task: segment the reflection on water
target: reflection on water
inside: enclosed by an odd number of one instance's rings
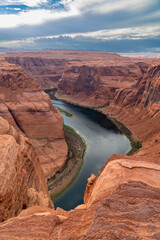
[[[72,114],[72,117],[68,117],[62,113],[64,120],[65,124],[70,126],[76,130],[85,140],[87,145],[86,153],[84,159],[84,163],[77,177],[64,193],[61,194],[58,198],[54,200],[55,207],[60,207],[66,210],[72,209],[78,205],[83,203],[83,199],[84,193],[88,179],[92,173],[96,175],[100,170],[110,156],[115,153],[124,154],[130,150],[131,146],[129,140],[125,136],[118,132],[114,125],[103,115],[92,110],[79,107],[57,100],[52,100],[53,104],[67,111]]]

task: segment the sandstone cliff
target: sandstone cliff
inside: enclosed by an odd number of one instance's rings
[[[138,88],[141,89],[141,85],[145,86],[144,87],[144,89],[141,102],[145,108],[147,106],[150,110],[151,111],[153,111],[153,115],[154,114],[159,114],[160,100],[160,65],[156,65],[154,66],[150,66],[147,72],[144,76],[141,84],[140,82]],[[150,111],[151,115],[152,113]]]
[[[58,51],[54,51],[27,52],[17,53],[8,53],[4,55],[7,62],[19,65],[32,77],[40,84],[43,89],[56,88],[58,87],[58,83],[61,78],[65,68],[69,64],[73,62],[73,66],[78,63],[84,62],[84,65],[87,67],[89,63],[94,63],[95,66],[101,63],[103,69],[103,66],[109,66],[109,70],[106,70],[108,74],[104,76],[109,76],[110,71],[115,72],[122,72],[117,74],[123,78],[123,73],[127,76],[126,74],[132,75],[132,78],[137,75],[137,71],[140,72],[146,71],[146,68],[151,60],[146,60],[132,59],[127,57],[123,57],[119,55],[114,53],[100,52],[90,52],[82,51],[64,50]],[[125,67],[126,64],[128,64],[128,67],[131,68],[131,74]],[[110,66],[114,66],[117,65],[116,70],[110,68]],[[140,68],[136,67],[135,63],[139,64]]]
[[[69,64],[66,68],[59,82],[58,94],[56,95],[60,98],[68,101],[74,103],[86,106],[96,107],[100,111],[117,119],[129,128],[133,134],[133,138],[141,140],[143,144],[142,150],[137,154],[153,156],[160,160],[160,141],[159,137],[160,133],[159,117],[160,113],[160,72],[159,65],[151,65],[147,71],[147,64],[137,63],[130,65],[125,64],[122,62],[121,66],[114,65],[103,67],[100,63],[95,66],[92,61],[92,64]],[[156,62],[160,61],[158,58]]]
[[[4,119],[0,117],[0,222],[15,216],[19,214],[22,210],[32,206],[37,205],[48,207],[52,207],[52,203],[48,194],[47,184],[38,158],[33,149],[31,142],[26,138],[21,135]]]
[[[130,93],[129,95],[127,91],[122,90],[121,95],[120,92],[116,100],[111,103],[108,109],[106,108],[103,109],[104,112],[109,112],[113,114],[122,122],[129,127],[132,132],[134,136],[142,141],[142,148],[138,154],[141,155],[148,155],[160,159],[160,137],[159,139],[160,133],[160,127],[159,123],[160,119],[160,73],[159,64],[154,66],[150,66],[147,72],[140,78],[135,87]]]
[[[74,240],[81,239],[141,239],[145,240],[154,239],[160,239],[160,166],[159,162],[160,156],[160,127],[159,122],[160,116],[159,89],[160,79],[159,59],[153,60],[123,58],[116,54],[96,53],[87,54],[89,53],[70,51],[54,51],[55,57],[53,57],[53,52],[44,52],[45,58],[56,58],[58,54],[60,59],[64,58],[70,60],[65,65],[63,74],[59,82],[58,96],[68,101],[87,106],[96,106],[104,113],[116,118],[127,126],[132,131],[134,138],[138,139],[142,141],[142,147],[136,156],[115,155],[110,158],[107,163],[98,174],[97,178],[93,175],[88,179],[88,183],[84,197],[84,204],[68,212],[61,209],[53,210],[43,207],[34,207],[26,209],[17,217],[0,224],[0,239],[62,239],[66,240],[70,239]],[[12,120],[25,134],[30,131],[20,128],[22,119],[15,118],[11,109],[10,114]],[[16,54],[14,57],[19,65],[25,65],[21,58],[23,54]],[[34,56],[34,58],[40,57],[41,53],[26,53],[24,57]],[[37,138],[31,138],[35,146],[44,142]],[[33,76],[37,75],[36,71],[33,70]],[[0,95],[3,100],[5,95]],[[156,63],[156,65],[148,67],[150,65]],[[39,104],[35,103],[36,109]],[[31,75],[33,67],[33,65],[30,71]],[[13,61],[12,58],[7,61]],[[3,105],[3,114],[5,114]]]
[[[145,240],[154,239],[159,239],[160,225],[159,219],[160,215],[160,187],[160,165],[156,163],[153,159],[144,157],[127,157],[123,155],[114,155],[108,162],[99,174],[97,178],[93,177],[89,181],[85,195],[85,204],[80,206],[68,212],[61,209],[53,210],[46,208],[33,207],[23,211],[18,217],[10,219],[4,223],[0,224],[0,239],[39,239],[66,240],[70,239],[74,240],[81,239],[114,239],[141,239]]]
[[[147,69],[148,65],[142,62],[136,63],[130,63],[122,59],[118,64],[109,61],[109,63],[103,62],[85,62],[68,64],[65,69],[61,79],[59,80],[58,87],[58,93],[68,95],[75,96],[75,99],[79,99],[84,102],[87,101],[89,105],[98,106],[109,105],[113,101],[116,96],[119,89],[131,89],[137,82],[139,78]]]
[[[55,174],[56,171],[60,170],[63,166],[66,160],[68,148],[64,138],[63,119],[60,113],[52,104],[50,99],[48,95],[44,93],[39,85],[28,75],[24,71],[20,66],[8,63],[1,59],[0,74],[0,115],[9,121],[9,123],[19,130],[19,131],[30,139],[39,158],[46,178],[50,177]]]
[[[143,155],[155,156],[157,160],[160,159],[160,141],[159,137],[160,133],[159,120],[160,104],[159,100],[160,96],[159,83],[160,85],[159,74],[160,74],[159,67],[160,59],[133,58],[123,57],[117,54],[100,52],[66,51],[47,51],[49,52],[22,53],[7,54],[5,57],[7,61],[15,62],[20,65],[21,65],[36,79],[37,69],[44,64],[46,69],[44,77],[47,72],[47,67],[45,63],[46,58],[50,69],[56,59],[65,60],[62,65],[61,72],[62,77],[58,81],[58,97],[74,103],[87,106],[96,107],[104,113],[116,118],[130,129],[134,138],[139,140],[143,143],[141,149],[138,154]],[[59,74],[59,67],[55,70],[55,74]],[[44,86],[47,83],[43,82]],[[53,79],[53,86],[55,82]],[[27,67],[28,65],[33,67]]]
[[[17,57],[19,56],[15,57],[7,57],[6,60],[10,63],[11,63],[22,66],[28,74],[32,77],[40,84],[43,89],[57,88],[58,86],[58,82],[62,75],[64,68],[65,65],[68,61],[64,59],[52,59],[44,57],[43,59],[41,56],[30,57],[32,56],[24,57],[25,56]]]

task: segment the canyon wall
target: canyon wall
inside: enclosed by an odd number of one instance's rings
[[[113,114],[130,129],[134,137],[142,141],[142,147],[137,154],[140,155],[147,155],[152,157],[156,157],[156,159],[160,160],[160,137],[159,139],[160,133],[160,127],[159,123],[160,119],[160,72],[159,65],[150,66],[146,73],[140,78],[135,87],[130,93],[130,94],[123,90],[120,90],[115,101],[112,102],[109,107],[104,108],[103,111],[105,113],[109,112]]]
[[[160,71],[159,66],[160,60],[156,58],[155,65],[148,65],[152,63],[144,59],[144,64],[142,61],[133,63],[131,58],[130,64],[122,59],[121,62],[115,64],[111,63],[108,67],[108,63],[88,62],[75,63],[73,62],[67,65],[61,79],[59,80],[58,91],[56,95],[59,98],[74,103],[85,106],[96,107],[96,109],[108,115],[112,118],[115,118],[128,127],[133,134],[134,139],[142,141],[142,147],[138,154],[143,155],[154,156],[158,159],[160,159],[160,138],[159,140],[160,130],[159,122],[160,116]]]
[[[37,74],[34,68],[38,69],[42,65],[38,65],[37,59],[45,63],[45,58],[52,62],[56,61],[58,59],[64,63],[59,74],[59,68],[57,65],[57,73],[60,77],[57,83],[53,77],[51,86],[58,86],[57,97],[68,101],[74,103],[86,106],[94,107],[98,110],[118,120],[128,127],[136,140],[140,140],[143,144],[141,150],[136,154],[143,155],[154,156],[158,159],[160,159],[160,141],[159,136],[160,132],[159,121],[159,111],[160,107],[159,98],[159,70],[160,58],[152,58],[148,59],[143,56],[140,58],[135,58],[123,57],[117,54],[112,53],[98,52],[68,51],[47,51],[45,52],[39,52],[6,54],[5,59],[8,61],[18,63],[36,79],[37,79]],[[29,61],[30,57],[35,60],[27,64],[31,66],[29,71],[25,61]],[[47,73],[47,68],[52,68],[52,63],[48,63],[48,67],[44,63]],[[43,79],[43,87],[46,88],[48,87]],[[53,75],[56,74],[56,69],[53,64],[55,71]]]
[[[55,59],[43,58],[39,56],[33,57],[25,57],[21,56],[23,57],[7,57],[6,60],[10,63],[11,63],[22,66],[29,75],[35,79],[38,84],[40,84],[43,89],[57,88],[58,86],[58,82],[62,75],[63,71],[65,65],[68,61],[64,59]]]
[[[48,95],[44,93],[39,85],[28,75],[25,72],[20,66],[8,63],[1,58],[0,75],[0,115],[9,121],[9,123],[22,133],[24,135],[28,137],[31,141],[37,154],[39,157],[46,179],[53,175],[62,168],[65,163],[67,157],[68,149],[67,145],[64,138],[63,119],[59,111],[53,106],[51,101]]]
[[[68,95],[75,96],[75,100],[79,98],[82,101],[86,101],[94,106],[98,106],[109,105],[113,101],[116,96],[119,89],[131,89],[137,82],[139,78],[143,73],[147,71],[148,65],[142,62],[132,63],[126,62],[122,59],[118,64],[112,63],[112,64],[104,62],[93,62],[95,61],[90,62],[72,63],[68,64],[65,69],[61,79],[59,80],[58,89],[58,93],[64,95],[62,94]]]
[[[114,53],[100,52],[88,52],[82,51],[64,50],[58,51],[54,51],[26,52],[9,53],[4,55],[6,61],[14,64],[19,65],[32,77],[40,84],[43,89],[52,89],[58,87],[58,83],[61,78],[65,68],[70,63],[74,62],[74,64],[83,62],[87,66],[89,62],[96,64],[97,62],[105,66],[113,66],[117,65],[117,70],[114,71],[120,71],[124,72],[125,76],[128,74],[124,67],[121,70],[119,66],[127,64],[131,65],[132,71],[132,77],[137,74],[136,72],[138,68],[133,63],[139,63],[141,69],[140,72],[145,70],[148,65],[142,61],[138,59],[131,59],[127,57],[123,57],[119,55]],[[123,77],[120,74],[118,75]]]
[[[33,147],[30,141],[25,137],[21,135],[4,119],[0,117],[0,222],[12,217],[17,216],[22,210],[32,206],[37,205],[48,207],[54,207],[49,196],[46,181],[38,158],[34,151]]]
[[[98,175],[98,177],[92,176],[88,180],[85,196],[85,203],[72,210],[67,212],[59,208],[55,211],[44,207],[35,207],[29,208],[21,212],[19,216],[10,220],[0,224],[0,240],[19,239],[36,239],[40,240],[45,239],[66,240],[70,239],[74,240],[83,239],[108,239],[112,240],[119,239],[141,239],[145,240],[154,239],[159,239],[160,235],[160,223],[159,219],[160,215],[160,165],[156,163],[156,161],[151,158],[135,156],[128,157],[124,155],[113,155],[111,158]]]
[[[73,240],[84,239],[160,239],[160,59],[130,59],[130,58],[124,58],[116,54],[76,52],[76,51],[60,51],[39,53],[25,53],[25,57],[57,58],[58,54],[60,59],[68,59],[58,81],[58,92],[57,95],[60,98],[80,105],[96,107],[96,109],[125,124],[132,132],[135,139],[142,141],[142,148],[136,153],[137,156],[113,155],[96,177],[93,175],[89,178],[84,197],[84,204],[67,212],[59,208],[54,210],[47,208],[45,204],[42,207],[34,206],[23,211],[18,216],[0,224],[0,240],[10,240],[10,239],[56,239],[56,240]],[[39,155],[46,154],[41,158],[41,163],[46,164],[48,155],[52,159],[54,147],[51,147],[52,141],[57,139],[58,144],[60,142],[60,145],[57,144],[57,149],[61,149],[64,140],[62,127],[59,127],[58,122],[61,126],[64,124],[58,111],[52,107],[48,97],[34,81],[19,67],[12,64],[7,64],[7,68],[5,68],[6,63],[1,64],[1,86],[3,87],[0,96],[1,104],[0,113],[23,134],[29,137]],[[25,68],[24,60],[22,61],[22,52],[7,56],[9,62],[19,61],[17,63]],[[7,141],[13,141],[12,136],[7,137],[8,140],[6,141],[9,147],[7,149],[9,153],[7,158],[11,157],[13,142],[10,146]],[[9,214],[4,219],[18,214],[19,212],[12,214],[10,208],[4,207]],[[36,189],[28,192],[40,191],[39,185],[36,185],[33,177],[33,188]],[[30,73],[36,78],[37,74],[34,66],[30,68]],[[2,138],[6,138],[9,129],[1,131]],[[54,130],[56,139],[53,139],[52,127],[57,126]],[[27,203],[21,203],[20,209],[25,208]],[[10,159],[15,162],[17,150],[15,152],[14,158]],[[10,175],[12,176],[12,168],[9,168]],[[17,147],[21,142],[14,143]],[[11,77],[17,71],[16,77]],[[12,88],[12,95],[10,96],[10,88]],[[46,131],[50,138],[45,136]],[[2,213],[4,204],[2,200]],[[6,165],[5,157],[2,158]],[[27,199],[24,192],[24,199]],[[32,63],[28,65],[36,65]],[[10,177],[8,179],[10,184]],[[3,195],[7,193],[4,191]],[[47,120],[47,126],[45,126]]]

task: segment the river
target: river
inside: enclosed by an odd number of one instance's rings
[[[63,208],[65,210],[70,210],[83,203],[83,199],[84,193],[88,179],[92,173],[96,175],[100,171],[102,167],[110,156],[115,153],[124,154],[128,152],[131,148],[130,143],[126,136],[121,134],[109,120],[103,115],[93,110],[83,108],[58,100],[51,100],[55,107],[56,106],[61,108],[72,114],[72,117],[67,117],[63,112],[64,123],[69,126],[73,128],[85,139],[87,146],[86,152],[84,158],[84,162],[82,167],[79,173],[73,183],[58,197],[54,201],[54,206]]]

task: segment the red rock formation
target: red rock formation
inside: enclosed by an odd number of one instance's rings
[[[159,66],[152,66],[147,70],[148,64],[158,63],[159,59],[153,60],[142,60],[123,58],[116,54],[98,53],[90,53],[71,51],[54,51],[55,57],[59,54],[59,58],[68,58],[70,62],[66,66],[62,77],[59,83],[59,96],[64,99],[69,101],[87,106],[103,106],[100,110],[104,113],[116,118],[127,126],[132,132],[134,137],[140,139],[143,145],[142,149],[134,156],[129,157],[122,155],[113,155],[99,173],[96,179],[93,175],[89,179],[84,198],[85,203],[68,212],[61,209],[53,210],[43,207],[34,207],[26,209],[17,217],[0,224],[0,240],[7,239],[59,239],[63,240],[74,239],[144,239],[160,239],[160,175],[160,167],[159,163],[160,155],[160,128],[159,121],[160,117],[159,90],[159,82],[160,71]],[[44,54],[48,58],[53,58],[53,52],[45,52]],[[2,106],[4,116],[6,111],[6,106]],[[40,56],[41,53],[33,53],[34,57]],[[16,54],[16,58],[21,58],[22,54]],[[38,147],[37,139],[32,140]],[[30,53],[26,53],[24,57],[29,57]],[[154,158],[143,156],[140,155],[146,155],[151,156]],[[19,124],[23,121],[20,117]],[[1,95],[1,99],[4,99],[4,95]]]
[[[148,65],[143,63],[135,63],[131,64],[127,63],[124,64],[123,59],[121,64],[121,62],[117,65],[110,65],[104,62],[89,62],[73,63],[69,63],[66,67],[61,79],[60,80],[58,86],[59,87],[58,92],[61,93],[73,95],[80,93],[86,94],[86,98],[91,95],[91,99],[93,94],[98,94],[104,92],[111,91],[112,99],[117,89],[122,88],[131,88],[137,81],[142,72],[146,71]],[[107,100],[110,100],[109,96]]]
[[[124,62],[121,62],[121,69],[124,71],[120,71],[120,67],[112,65],[101,70],[101,64],[93,65],[87,63],[91,72],[95,74],[89,74],[91,81],[88,81],[88,76],[86,71],[77,70],[75,74],[75,69],[83,69],[84,64],[74,69],[74,67],[73,63],[67,66],[59,83],[59,87],[57,96],[70,102],[86,106],[93,106],[100,107],[99,110],[106,114],[116,118],[130,129],[135,139],[139,139],[143,143],[143,147],[138,154],[154,156],[158,159],[160,159],[160,141],[159,137],[160,133],[159,117],[160,113],[160,72],[159,65],[151,66],[145,74],[147,64],[135,63],[131,65],[127,63],[124,68]],[[86,80],[88,83],[88,87],[89,91],[85,90]],[[103,70],[106,69],[107,73]],[[77,87],[79,91],[76,91]],[[156,60],[158,63],[159,59]]]
[[[100,52],[90,52],[80,51],[64,50],[62,51],[52,51],[30,52],[26,53],[24,52],[12,53],[4,54],[6,61],[22,66],[28,74],[32,77],[41,85],[43,89],[56,88],[58,87],[58,82],[62,75],[67,64],[73,62],[73,67],[74,64],[83,62],[87,69],[88,63],[93,63],[96,67],[97,63],[102,64],[102,68],[108,66],[117,66],[116,72],[121,72],[126,75],[127,73],[125,66],[127,63],[132,73],[128,72],[129,75],[132,75],[132,80],[134,75],[137,75],[137,70],[141,72],[145,72],[149,62],[150,64],[153,60],[144,60],[139,59],[124,57],[114,53]],[[139,66],[139,70],[135,65],[136,62]],[[123,78],[120,73],[117,74]],[[111,71],[115,71],[112,68]],[[111,70],[106,70],[109,71]]]
[[[11,63],[22,66],[28,74],[32,77],[40,84],[43,89],[56,88],[58,87],[58,82],[62,75],[63,71],[65,65],[68,61],[64,59],[53,59],[38,57],[26,57],[22,56],[20,57],[7,57],[6,60],[10,63]]]
[[[160,72],[159,65],[151,66],[141,79],[140,78],[135,89],[128,94],[123,89],[121,96],[114,102],[110,105],[108,109],[106,108],[102,111],[106,112],[108,111],[113,113],[118,119],[130,128],[135,137],[140,139],[143,143],[142,148],[138,154],[143,155],[149,155],[158,159],[160,159],[160,138],[159,140],[160,132],[160,127],[159,123],[160,117]]]
[[[159,209],[160,201],[160,165],[155,163],[153,159],[142,157],[127,157],[123,155],[114,155],[99,174],[96,180],[93,181],[91,193],[86,199],[86,203],[68,212],[61,209],[51,210],[44,208],[33,207],[23,211],[18,217],[9,220],[4,223],[0,224],[0,240],[7,239],[39,239],[66,240],[70,239],[74,240],[81,239],[112,239],[110,240],[119,239],[159,239],[160,222],[159,221],[160,213]]]
[[[50,59],[64,59],[69,61],[59,82],[58,96],[71,102],[87,106],[105,106],[99,109],[102,112],[116,118],[131,130],[134,138],[142,141],[143,145],[138,154],[143,155],[155,156],[158,160],[160,157],[160,141],[159,137],[160,133],[159,118],[159,67],[152,67],[147,71],[148,66],[152,64],[158,64],[160,60],[156,59],[134,58],[122,57],[117,54],[106,53],[102,52],[95,53],[72,51],[51,51],[47,52],[27,53],[19,53],[6,55],[6,58],[13,59],[21,59],[23,56],[28,57]]]
[[[17,215],[23,210],[34,205],[38,205],[48,207],[52,207],[52,203],[48,194],[47,186],[41,166],[38,158],[33,149],[31,142],[26,138],[21,135],[11,126],[10,126],[6,120],[0,117],[0,180],[0,222]]]
[[[19,66],[13,65],[1,60],[0,73],[0,115],[9,121],[9,123],[15,127],[31,140],[36,152],[38,155],[46,178],[50,177],[63,167],[67,157],[67,145],[64,138],[63,123],[63,119],[60,113],[52,104],[50,99],[48,95],[44,93],[39,85],[25,73],[23,69]]]
[[[151,66],[148,70],[146,74],[144,76],[142,82],[143,85],[144,83],[144,89],[142,98],[141,102],[144,106],[145,108],[147,105],[150,110],[155,107],[157,107],[158,108],[152,111],[156,114],[159,112],[159,108],[158,107],[160,107],[159,103],[160,101],[160,65],[155,65],[157,66]],[[141,83],[140,83],[138,87],[141,88]]]

